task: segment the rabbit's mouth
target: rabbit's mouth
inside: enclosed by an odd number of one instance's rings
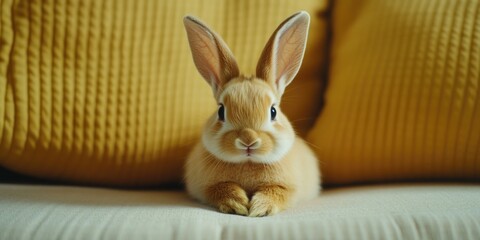
[[[247,155],[248,156],[250,157],[252,154],[254,150],[249,147],[245,150]]]

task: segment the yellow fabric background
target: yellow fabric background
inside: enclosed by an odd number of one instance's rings
[[[145,185],[180,181],[184,157],[198,137],[204,121],[216,108],[210,89],[195,69],[188,45],[182,19],[185,14],[195,14],[222,35],[236,56],[242,71],[247,74],[254,73],[255,65],[264,45],[279,23],[295,12],[304,9],[313,16],[307,55],[302,71],[287,96],[286,111],[297,124],[300,132],[304,133],[313,122],[318,110],[317,98],[321,85],[319,78],[322,59],[317,56],[322,53],[324,24],[317,13],[326,7],[318,0],[297,1],[293,0],[237,1],[208,0],[204,1],[96,0],[79,1],[2,0],[1,4],[0,47],[0,164],[10,169],[34,176],[80,182],[120,185]]]
[[[423,1],[413,0],[394,1],[380,0],[337,0],[333,7],[333,33],[330,74],[326,95],[325,106],[308,139],[317,146],[316,150],[320,158],[325,183],[336,184],[392,180],[419,179],[480,179],[480,0],[449,0]]]

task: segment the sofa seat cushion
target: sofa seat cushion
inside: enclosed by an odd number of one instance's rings
[[[466,184],[438,184],[427,184],[375,185],[370,186],[338,188],[324,191],[320,197],[271,217],[253,218],[223,214],[190,199],[183,191],[135,190],[124,190],[63,186],[0,184],[0,239],[189,239],[361,239],[474,239],[480,237],[480,185]]]

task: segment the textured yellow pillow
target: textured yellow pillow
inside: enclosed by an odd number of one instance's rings
[[[326,96],[326,104],[314,128],[309,134],[309,140],[314,144],[321,161],[325,183],[336,184],[393,180],[436,179],[480,179],[480,1],[464,0],[405,0],[401,1],[379,0],[337,0],[333,10],[333,34],[330,73]]]
[[[217,0],[195,1],[106,0],[72,1],[8,1],[1,1],[0,52],[0,165],[15,171],[40,177],[80,182],[119,185],[145,185],[180,181],[184,157],[196,139],[205,120],[216,108],[211,91],[196,71],[192,61],[182,19],[185,14],[193,14],[207,22],[222,35],[236,56],[241,69],[247,74],[252,73],[262,48],[275,28],[284,18],[301,9],[307,10],[314,16],[325,7],[321,0],[299,1],[291,0],[273,1],[227,1]],[[303,70],[296,81],[298,87],[288,93],[305,104],[300,108],[290,107],[286,113],[303,115],[292,117],[314,119],[318,105],[315,100],[320,88],[318,68],[321,63],[318,52],[324,40],[322,31],[324,24],[319,17],[313,17],[309,46]],[[308,120],[300,129],[308,128]]]

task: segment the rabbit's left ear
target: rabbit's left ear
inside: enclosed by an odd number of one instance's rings
[[[282,95],[287,85],[290,84],[298,72],[300,68],[304,54],[307,38],[310,18],[307,12],[302,11],[293,15],[280,24],[269,40],[264,49],[257,65],[256,73],[257,77],[261,78],[277,87],[278,94]]]

